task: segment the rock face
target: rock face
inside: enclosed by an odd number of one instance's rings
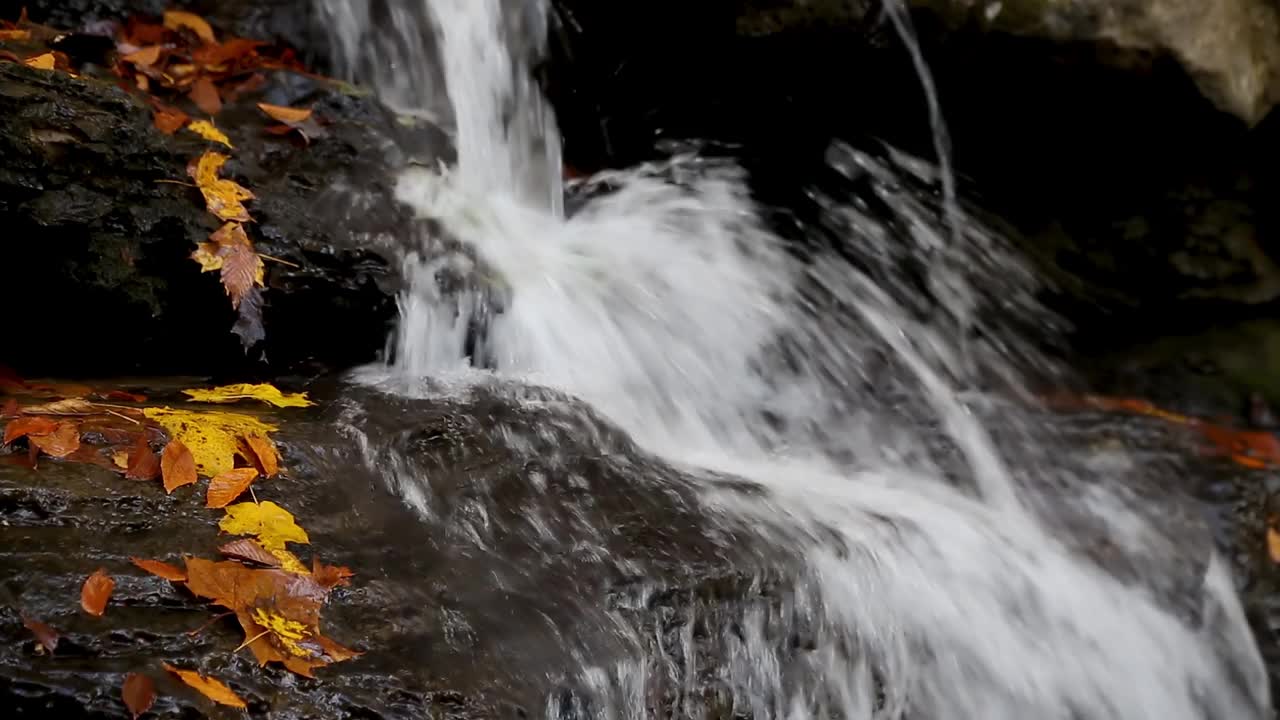
[[[909,6],[934,12],[955,30],[1005,33],[1056,42],[1094,44],[1116,64],[1145,64],[1148,56],[1166,54],[1175,57],[1211,101],[1253,126],[1280,100],[1280,10],[1272,0],[1225,0],[1210,3],[1188,0],[906,0]],[[869,13],[878,12],[879,2],[836,0],[745,0],[737,19],[738,32],[750,35],[772,34],[800,27],[865,23]]]

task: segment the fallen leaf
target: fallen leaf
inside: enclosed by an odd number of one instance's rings
[[[121,390],[112,390],[103,395],[97,396],[112,401],[121,401],[141,403],[146,402],[147,398],[145,395]]]
[[[78,398],[71,398],[50,403],[23,408],[22,413],[29,415],[50,415],[65,416],[90,415],[102,412],[99,408],[89,401]]]
[[[237,535],[255,535],[262,546],[268,550],[285,549],[285,542],[309,543],[309,539],[305,531],[295,523],[293,516],[274,502],[265,501],[260,503],[242,503],[226,507],[226,516],[220,521],[219,526],[222,531]]]
[[[71,421],[63,421],[58,423],[53,432],[45,435],[28,435],[28,441],[48,455],[57,458],[64,458],[73,453],[80,448],[80,433],[78,425]]]
[[[310,574],[316,582],[323,587],[330,588],[341,585],[350,586],[350,578],[354,576],[354,572],[344,566],[331,566],[322,564],[317,557],[313,557],[313,566]]]
[[[299,123],[309,118],[313,111],[309,108],[295,108],[273,105],[265,103],[258,103],[258,107],[265,113],[272,118],[280,122],[288,124],[293,123]]]
[[[55,56],[51,53],[46,53],[26,59],[23,63],[31,68],[50,71],[55,69],[56,61]]]
[[[124,702],[135,720],[150,709],[156,698],[156,694],[154,684],[150,677],[136,673],[131,673],[126,676],[122,688],[122,694]]]
[[[306,407],[314,405],[304,393],[285,394],[271,384],[234,384],[207,389],[186,389],[181,391],[196,402],[227,403],[245,399],[254,399],[278,407]]]
[[[194,178],[204,197],[209,211],[221,219],[229,221],[247,222],[251,219],[241,202],[255,198],[253,193],[233,181],[217,177],[218,173],[227,160],[227,156],[209,150],[201,156],[193,167],[188,168],[189,174]],[[196,122],[187,127],[194,131],[200,123]]]
[[[244,701],[225,684],[215,678],[204,676],[197,672],[178,668],[164,662],[165,669],[179,677],[183,682],[214,702],[228,706],[243,709],[247,707]]]
[[[208,76],[202,76],[195,81],[189,93],[190,99],[204,112],[209,115],[215,115],[219,113],[222,107],[222,102],[216,86]]]
[[[81,606],[88,614],[100,617],[104,614],[106,606],[115,585],[114,580],[106,574],[105,570],[100,568],[87,578],[82,587],[81,594]]]
[[[224,508],[248,489],[253,480],[257,478],[259,473],[255,468],[237,468],[218,475],[211,480],[207,489],[206,502],[206,508]]]
[[[175,566],[161,561],[150,559],[142,559],[131,556],[130,560],[136,566],[152,574],[160,577],[164,579],[176,582],[184,582],[188,579],[185,571]]]
[[[124,450],[118,451],[112,454],[112,461],[115,466],[123,470],[127,470],[128,466],[129,452]]]
[[[177,488],[197,482],[197,476],[196,463],[191,451],[181,440],[175,438],[166,445],[161,457],[161,471],[166,492],[171,493]]]
[[[172,11],[164,11],[163,22],[165,27],[171,30],[178,31],[184,29],[190,30],[202,41],[207,44],[216,44],[216,37],[210,25],[202,18],[190,12]]]
[[[22,41],[29,40],[31,36],[30,31],[21,29],[0,29],[0,41]]]
[[[228,137],[214,126],[210,121],[204,120],[194,121],[187,125],[187,129],[199,135],[207,140],[220,143],[231,149],[233,146]],[[206,202],[208,202],[208,195],[206,195]]]
[[[252,539],[243,538],[223,545],[219,547],[219,552],[227,556],[244,561],[256,563],[269,567],[280,567],[281,563],[280,559]]]
[[[125,476],[130,479],[144,481],[154,480],[161,475],[161,462],[147,442],[145,435],[140,435],[135,447],[130,451],[127,470]]]
[[[267,437],[259,435],[252,435],[242,438],[246,447],[242,449],[242,454],[249,456],[250,461],[254,464],[264,477],[274,476],[279,473],[280,456],[275,444]],[[243,451],[247,448],[247,452]]]
[[[314,677],[313,669],[359,656],[361,653],[346,648],[322,636],[316,625],[291,618],[268,607],[254,607],[250,612],[238,611],[237,616],[248,638],[252,638],[249,646],[261,666],[273,661],[282,663],[287,669],[306,677]]]
[[[249,293],[244,296],[237,310],[237,318],[232,328],[232,332],[240,338],[242,346],[246,352],[265,338],[265,329],[263,325],[262,304],[262,293],[257,287],[253,287]]]
[[[1269,556],[1273,563],[1280,564],[1280,532],[1274,528],[1269,526],[1266,532],[1267,547]]]
[[[16,398],[9,398],[1,408],[0,406],[0,417],[17,417],[19,414],[19,407]]]
[[[46,624],[25,616],[22,617],[24,627],[29,630],[43,649],[47,652],[51,654],[55,651],[58,644],[59,638],[57,631],[50,626]]]
[[[208,43],[192,51],[191,57],[193,61],[207,67],[212,66],[222,66],[250,55],[256,48],[268,44],[262,41],[243,38],[233,37],[220,44],[214,43]]]
[[[197,412],[167,408],[147,408],[143,411],[146,417],[159,423],[174,439],[179,440],[189,448],[199,473],[212,477],[234,468],[234,458],[238,451],[238,437],[254,434],[266,435],[277,428],[254,417],[237,413],[221,412]]]
[[[141,68],[146,68],[155,65],[158,61],[163,48],[159,45],[151,45],[125,55],[120,59]]]
[[[255,287],[263,285],[265,272],[264,264],[260,256],[248,245],[238,244],[224,247],[222,251],[223,263],[220,276],[221,281],[234,309],[238,309]]]
[[[47,435],[53,432],[58,426],[58,422],[45,417],[35,416],[33,417],[19,417],[6,424],[3,437],[3,444],[8,444],[20,438],[33,435]]]
[[[153,125],[165,135],[172,135],[190,121],[190,117],[180,109],[165,104],[157,104],[153,111]]]

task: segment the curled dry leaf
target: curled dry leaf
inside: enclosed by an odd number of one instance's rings
[[[302,122],[311,117],[313,111],[309,108],[295,108],[273,105],[265,103],[258,103],[258,107],[265,113],[272,118],[280,122],[288,124]]]
[[[237,468],[218,475],[211,480],[207,489],[206,502],[206,508],[224,508],[247,490],[259,473],[255,468]]]
[[[106,574],[104,569],[100,568],[87,578],[82,587],[81,594],[81,606],[87,614],[99,617],[103,615],[108,601],[115,585],[114,580]]]
[[[171,493],[177,488],[197,482],[197,473],[195,460],[189,448],[179,439],[174,438],[166,446],[161,457],[161,470],[164,486],[167,493]]]
[[[194,401],[213,403],[226,403],[244,399],[254,399],[278,407],[307,407],[315,404],[307,398],[306,393],[297,393],[285,394],[271,384],[235,384],[207,389],[188,389],[181,391]]]
[[[183,682],[214,702],[228,706],[243,709],[247,707],[244,701],[228,686],[215,678],[204,676],[194,671],[180,669],[164,662],[165,669],[179,677]]]
[[[29,442],[47,455],[57,458],[65,458],[80,449],[80,432],[77,423],[70,421],[60,421],[52,433],[44,435],[28,435]]]
[[[154,684],[150,677],[136,673],[129,673],[123,682],[122,691],[123,701],[135,720],[150,709],[154,702],[156,697]]]
[[[227,221],[248,222],[251,218],[241,202],[254,199],[253,193],[231,180],[219,178],[218,173],[229,158],[219,153],[208,150],[187,170],[205,197],[208,210],[221,219]],[[195,130],[197,122],[188,127]]]
[[[139,436],[138,441],[130,452],[126,473],[126,477],[133,480],[148,481],[161,477],[161,461],[151,449],[144,434]]]
[[[218,41],[209,23],[199,16],[189,12],[171,10],[164,13],[163,19],[164,27],[176,31],[186,29],[192,31],[203,43],[214,44]]]
[[[208,115],[217,115],[222,108],[222,102],[217,87],[209,77],[203,76],[195,80],[189,92],[189,96],[193,103]]]
[[[56,65],[56,59],[53,53],[45,53],[26,59],[23,63],[31,68],[50,71],[55,69]]]
[[[234,459],[238,449],[238,438],[246,435],[259,434],[264,436],[278,428],[253,417],[237,413],[223,412],[195,412],[166,408],[145,408],[145,416],[161,425],[174,439],[182,441],[189,449],[194,459],[198,472],[213,477],[234,468]]]
[[[52,433],[58,427],[58,422],[49,418],[40,416],[19,417],[6,424],[3,437],[3,444],[9,444],[22,437],[45,435]]]
[[[182,569],[167,563],[156,560],[131,557],[130,560],[136,566],[152,574],[167,580],[178,582],[185,582],[187,579],[187,573]]]
[[[210,121],[204,120],[190,122],[187,129],[212,142],[218,142],[230,148],[233,146],[228,137],[213,125]]]
[[[260,503],[242,503],[226,507],[226,516],[218,523],[221,530],[230,534],[256,536],[260,544],[268,550],[285,549],[285,543],[292,542],[307,544],[309,539],[305,531],[297,525],[292,515],[272,501],[264,501]]]
[[[31,632],[39,644],[38,647],[50,654],[54,653],[58,644],[59,636],[56,630],[50,626],[44,623],[23,615],[22,618],[24,627]]]
[[[252,539],[244,538],[219,546],[219,552],[231,558],[263,565],[267,567],[279,567],[281,563],[277,557]]]

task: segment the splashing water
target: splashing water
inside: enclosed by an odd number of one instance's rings
[[[1142,476],[1132,464],[1100,466],[1069,458],[1042,416],[1015,397],[1025,365],[1043,365],[1017,327],[1051,328],[1053,320],[1033,303],[1034,279],[992,234],[961,212],[944,167],[945,207],[933,201],[932,172],[913,173],[919,163],[889,151],[887,159],[836,145],[829,163],[849,183],[845,190],[811,193],[821,219],[806,226],[804,250],[765,227],[734,164],[686,153],[632,170],[600,174],[574,189],[592,197],[578,213],[561,216],[557,131],[526,71],[520,41],[538,47],[545,29],[536,22],[512,23],[498,0],[382,0],[392,16],[421,22],[379,24],[344,0],[321,0],[342,38],[383,37],[373,50],[395,47],[413,72],[431,77],[424,25],[430,17],[453,110],[460,163],[450,171],[406,170],[398,197],[444,230],[418,237],[404,257],[411,288],[403,295],[394,367],[364,377],[412,393],[456,395],[471,387],[547,386],[579,398],[651,454],[701,480],[701,510],[714,521],[751,530],[804,560],[793,572],[795,612],[736,617],[722,678],[733,688],[735,711],[756,718],[1189,719],[1266,717],[1271,705],[1262,665],[1221,559],[1169,532],[1125,490]],[[656,663],[643,655],[605,669],[584,658],[581,682],[595,694],[592,717],[646,718],[645,679]],[[778,647],[776,624],[806,625],[813,644],[798,666]],[[1090,553],[1071,520],[1087,519],[1108,535],[1110,561]],[[380,91],[404,102],[407,87],[371,74]],[[764,492],[726,490],[725,477],[739,478]],[[547,717],[577,717],[549,698]]]

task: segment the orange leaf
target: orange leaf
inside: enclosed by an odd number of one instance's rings
[[[253,52],[257,47],[267,44],[263,41],[234,37],[220,44],[213,43],[207,44],[192,51],[192,61],[205,66],[221,66],[231,62],[237,61]]]
[[[203,676],[197,672],[180,669],[164,662],[165,669],[177,675],[183,682],[214,702],[228,706],[243,709],[247,707],[244,701],[226,685],[215,678]]]
[[[8,444],[24,436],[47,435],[55,430],[59,426],[57,422],[46,417],[36,416],[32,417],[19,417],[6,424],[3,437],[3,444]]]
[[[1273,563],[1280,564],[1280,532],[1268,526],[1266,534],[1268,552],[1269,556]]]
[[[194,33],[202,42],[209,44],[217,43],[213,29],[204,19],[192,13],[183,11],[165,11],[163,21],[165,27],[175,31],[187,29]]]
[[[1,408],[0,406],[0,417],[17,417],[19,413],[19,407],[16,398],[9,398]]]
[[[46,454],[58,458],[63,458],[70,455],[80,448],[80,433],[77,423],[70,421],[63,421],[58,423],[54,431],[50,434],[37,436],[33,435],[28,436],[29,442]]]
[[[210,481],[207,492],[206,503],[206,508],[223,508],[242,494],[259,474],[255,468],[239,468],[222,473]]]
[[[181,440],[175,438],[166,445],[161,457],[161,471],[166,492],[170,493],[177,488],[197,482],[197,473],[194,457],[191,452]]]
[[[100,568],[87,578],[82,587],[81,594],[81,606],[84,611],[92,615],[100,617],[104,614],[106,606],[115,585],[114,580],[106,574],[104,569]]]
[[[208,77],[202,76],[195,81],[189,93],[190,99],[204,112],[210,115],[216,115],[221,111],[222,104],[217,87]]]
[[[122,688],[122,694],[124,702],[135,720],[150,709],[156,699],[156,694],[153,681],[147,676],[136,673],[131,673],[126,676]]]
[[[248,450],[247,455],[252,455],[250,459],[255,465],[265,478],[276,475],[279,471],[280,456],[274,443],[265,436],[257,435],[248,435],[243,438]]]
[[[22,618],[24,626],[30,631],[44,650],[51,654],[56,650],[59,638],[57,631],[48,625],[23,615]]]
[[[220,546],[218,551],[227,556],[244,561],[256,563],[270,567],[279,567],[281,563],[280,559],[253,540],[248,538],[243,538]]]
[[[163,48],[159,45],[152,45],[141,49],[125,55],[120,59],[141,68],[147,68],[155,64],[159,59]]]
[[[129,559],[135,566],[161,578],[175,582],[184,582],[188,579],[185,571],[177,567],[161,561],[150,559],[142,559],[134,557]]]
[[[265,103],[258,103],[258,107],[270,117],[280,122],[288,124],[302,122],[309,118],[312,113],[312,109],[308,108],[295,108],[273,105]]]
[[[153,122],[156,128],[166,135],[171,135],[184,126],[190,121],[190,117],[180,109],[162,104],[158,104],[153,112]]]
[[[333,566],[323,565],[317,557],[313,557],[312,575],[316,583],[326,588],[330,588],[342,585],[350,585],[349,579],[355,575],[349,568],[342,566]]]
[[[21,29],[4,29],[0,31],[0,41],[24,41],[30,39],[30,31]]]
[[[56,62],[55,56],[51,53],[46,53],[26,59],[24,64],[35,69],[44,70],[54,70]]]
[[[138,437],[138,441],[130,453],[125,476],[130,479],[145,481],[155,480],[161,473],[161,461],[152,450],[147,442],[145,434]]]

